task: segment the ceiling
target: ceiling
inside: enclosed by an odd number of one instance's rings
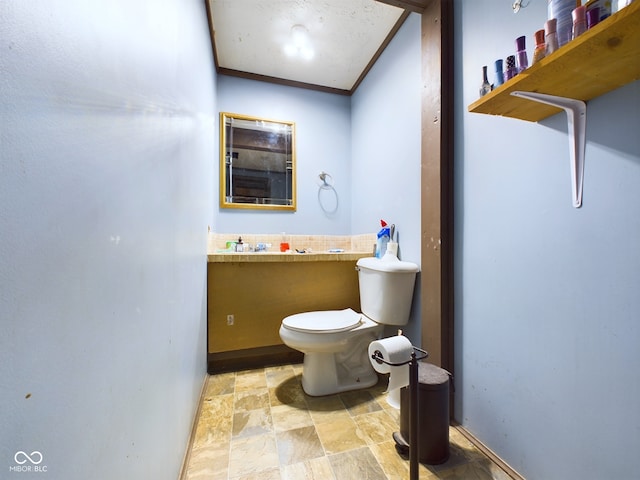
[[[405,9],[396,6],[374,0],[206,0],[208,9],[216,67],[219,73],[311,88],[345,94],[353,93],[370,68],[409,14]]]

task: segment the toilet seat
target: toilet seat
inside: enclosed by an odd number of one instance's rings
[[[337,333],[352,330],[364,323],[362,315],[349,308],[344,310],[318,311],[308,312],[292,315],[283,319],[282,325],[289,330],[306,333]]]

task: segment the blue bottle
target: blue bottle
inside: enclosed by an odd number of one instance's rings
[[[382,258],[386,252],[388,242],[390,241],[390,229],[385,221],[381,220],[381,224],[382,228],[377,235],[375,258]]]
[[[504,83],[503,66],[503,59],[499,59],[495,61],[495,72],[496,76],[495,85],[496,87],[503,84]]]

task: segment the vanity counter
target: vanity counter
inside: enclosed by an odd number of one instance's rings
[[[275,263],[314,262],[351,262],[356,261],[361,258],[372,256],[372,252],[358,252],[347,251],[343,252],[320,252],[306,253],[256,252],[239,253],[231,252],[226,252],[208,253],[208,263],[232,263],[236,262],[247,263]]]

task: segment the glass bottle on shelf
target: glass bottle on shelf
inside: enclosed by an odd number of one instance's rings
[[[574,39],[586,31],[586,6],[579,6],[572,11],[573,26],[572,31],[572,39]]]
[[[528,59],[526,49],[526,36],[521,36],[516,39],[517,63],[517,69],[518,73],[522,72],[528,68]]]
[[[503,66],[503,59],[499,59],[495,61],[495,72],[496,78],[495,85],[496,87],[501,85],[504,83]]]
[[[586,18],[587,20],[587,29],[589,29],[599,23],[600,17],[600,8],[598,7],[594,7],[592,8],[587,10]]]
[[[545,31],[546,30],[542,29],[535,32],[534,36],[535,40],[535,48],[533,58],[533,64],[535,64],[544,57],[546,53],[545,35]]]
[[[487,67],[486,65],[482,67],[483,69],[483,81],[480,88],[479,92],[480,96],[481,97],[491,92],[491,85],[488,81],[487,72]]]
[[[550,54],[559,48],[558,38],[557,31],[557,20],[554,18],[549,20],[545,24],[545,26],[546,53]]]
[[[518,72],[516,68],[516,60],[515,55],[511,55],[506,58],[506,65],[504,78],[505,82],[511,79],[516,76]]]

